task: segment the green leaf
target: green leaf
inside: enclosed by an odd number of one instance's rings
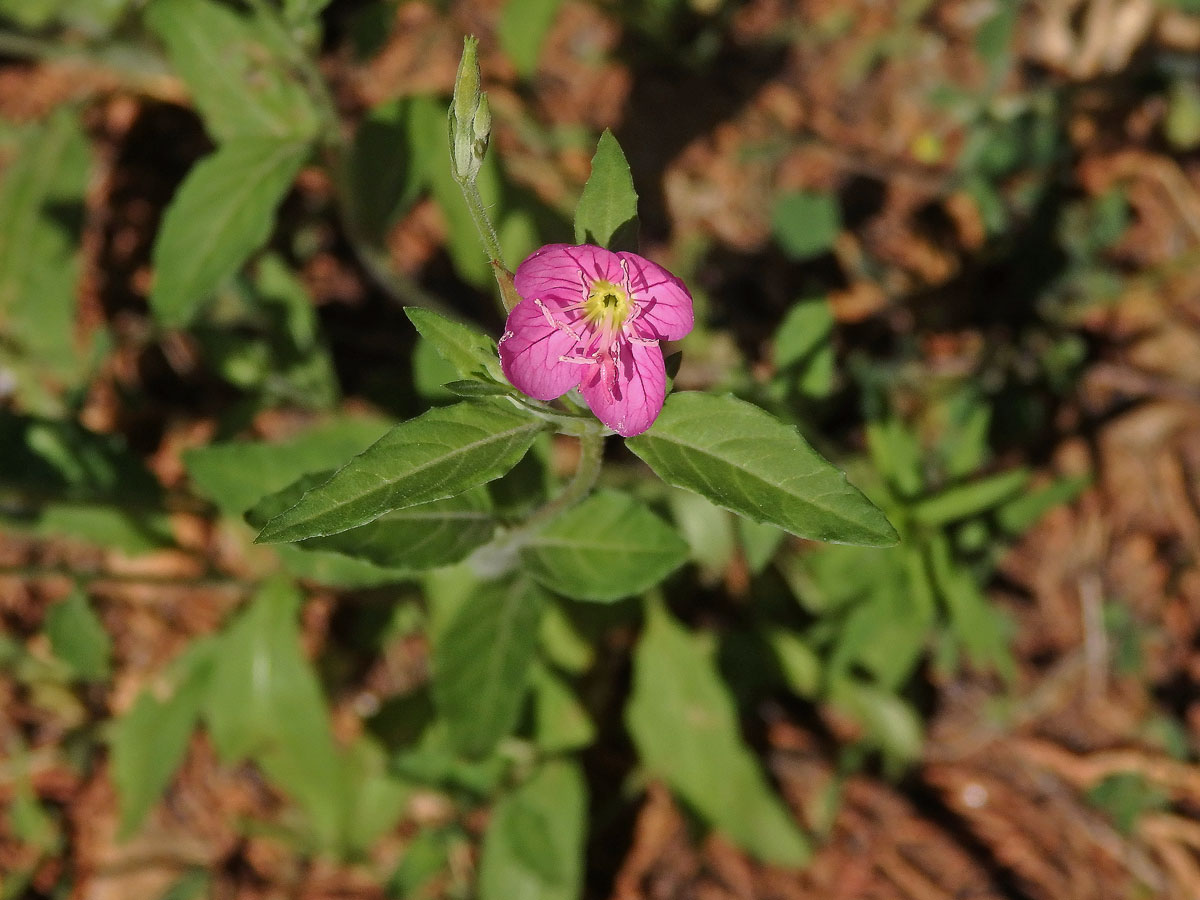
[[[1087,791],[1088,800],[1108,813],[1120,834],[1130,837],[1135,833],[1138,819],[1146,813],[1157,812],[1170,808],[1171,798],[1162,788],[1146,779],[1145,775],[1135,771],[1122,771],[1106,776]]]
[[[482,288],[492,280],[492,271],[485,254],[481,251],[478,232],[470,212],[463,199],[462,189],[453,176],[449,161],[450,149],[445,105],[438,97],[412,97],[408,105],[408,153],[416,177],[430,189],[444,220],[448,234],[446,249],[458,274],[470,284]],[[485,207],[494,209],[501,194],[501,181],[496,154],[486,154],[476,179]],[[503,217],[496,227],[502,227]]]
[[[276,138],[240,138],[227,143],[192,168],[167,210],[152,253],[156,276],[149,300],[157,318],[167,327],[183,327],[190,323],[204,302],[266,242],[272,230],[275,211],[292,184],[310,149],[306,143]]]
[[[542,46],[561,4],[561,0],[510,0],[503,8],[497,30],[497,36],[503,49],[513,62],[520,76],[527,78],[535,72]]]
[[[174,690],[168,699],[160,700],[147,691],[141,693],[130,711],[115,722],[111,735],[111,770],[119,801],[120,815],[119,837],[127,837],[139,827],[146,814],[161,795],[182,762],[195,727],[207,688],[213,648],[210,641],[193,644],[175,667]]]
[[[344,201],[349,207],[351,219],[367,240],[381,246],[388,230],[417,197],[421,185],[408,151],[410,110],[407,99],[392,99],[372,108],[357,129],[348,162],[348,187]]]
[[[296,541],[340,532],[377,519],[385,513],[458,494],[502,476],[521,459],[542,427],[542,423],[517,411],[509,402],[500,399],[463,402],[434,410],[401,424],[335,473],[329,481],[307,492],[296,505],[269,521],[256,540],[260,542]]]
[[[317,20],[325,8],[330,4],[331,0],[283,0],[284,14],[288,22],[296,24],[302,24]]]
[[[750,573],[757,575],[762,573],[773,558],[785,539],[786,534],[774,525],[763,523],[757,523],[743,517],[738,517],[736,524],[738,534]]]
[[[288,581],[276,580],[267,583],[219,639],[205,705],[205,720],[212,742],[222,760],[229,764],[250,757],[259,762],[270,777],[308,811],[319,834],[330,844],[340,837],[346,805],[346,769],[334,746],[325,699],[313,668],[301,652],[298,611],[302,597]]]
[[[75,386],[83,377],[89,360],[75,344],[76,289],[79,276],[78,255],[83,202],[91,161],[87,140],[74,109],[62,108],[53,113],[44,126],[33,129],[20,145],[17,156],[6,165],[0,191],[0,361],[0,367],[13,369],[18,399],[25,408],[44,413],[58,413],[57,388]]]
[[[736,707],[726,685],[721,681],[710,653],[667,614],[659,601],[648,607],[647,623],[635,653],[632,695],[626,710],[626,722],[643,766],[653,775],[665,781],[702,818],[747,851],[767,862],[789,866],[805,865],[811,849],[785,806],[772,790],[740,733]]]
[[[734,523],[736,517],[703,497],[688,491],[679,490],[670,492],[668,502],[675,524],[688,545],[691,560],[699,569],[702,583],[711,585],[720,581],[733,558],[737,548]]]
[[[51,503],[41,508],[34,533],[48,537],[66,536],[104,547],[117,549],[131,555],[143,554],[172,544],[172,536],[169,519],[165,513],[153,509],[137,510],[122,508],[118,499],[112,507],[90,503]]]
[[[413,572],[456,563],[492,538],[496,524],[490,496],[485,488],[478,487],[460,495],[388,513],[372,522],[337,534],[302,541],[299,545],[307,550],[332,551],[386,568]],[[249,524],[259,527],[275,515],[293,506],[306,491],[327,481],[333,472],[325,471],[305,476],[283,490],[267,497],[245,515]]]
[[[315,427],[286,441],[272,442],[236,441],[189,449],[184,453],[184,462],[194,491],[217,505],[225,514],[239,517],[265,496],[281,490],[305,475],[339,466],[348,458],[362,452],[386,433],[391,425],[384,420],[364,417],[336,419]]]
[[[779,372],[790,376],[799,392],[805,396],[815,398],[827,397],[833,388],[834,357],[832,339],[834,320],[831,307],[826,297],[800,300],[792,306],[775,334],[775,364]]]
[[[443,632],[435,638],[433,651],[434,695],[438,710],[448,726],[451,742],[459,752],[476,758],[487,754],[515,725],[523,703],[536,648],[539,621],[547,601],[543,591],[524,577],[484,584],[464,600]]]
[[[923,735],[920,717],[912,706],[896,695],[871,685],[847,679],[838,679],[832,686],[830,699],[833,704],[842,708],[860,722],[866,730],[869,740],[883,751],[892,775],[899,774],[905,766],[919,758],[923,744]]]
[[[1010,681],[1015,674],[1015,664],[1010,646],[1012,628],[1010,622],[1000,609],[991,603],[970,570],[959,565],[953,558],[948,540],[942,534],[935,534],[928,545],[928,571],[949,612],[951,629],[959,642],[964,646],[971,661],[980,668],[994,670]]]
[[[531,778],[496,804],[484,838],[480,862],[478,892],[480,900],[577,900],[582,889],[587,799],[585,780],[577,764],[566,760],[552,760],[543,764]]]
[[[442,358],[463,378],[490,381],[506,386],[507,382],[500,367],[497,346],[492,338],[470,326],[449,319],[435,312],[415,307],[406,307],[405,312],[421,336],[428,341]]]
[[[590,745],[595,738],[595,727],[585,707],[563,679],[544,666],[539,666],[533,679],[535,720],[535,739],[538,747],[545,754],[555,754],[571,752]]]
[[[838,543],[883,546],[894,544],[899,539],[885,516],[845,479],[844,475],[813,450],[794,427],[786,425],[755,406],[732,397],[689,392],[673,394],[667,400],[661,415],[649,431],[626,441],[627,446],[668,483],[699,493],[714,503],[757,522],[769,522],[799,536]]]
[[[48,609],[45,625],[45,630],[55,656],[67,663],[78,678],[89,681],[103,681],[109,676],[111,663],[112,643],[99,618],[82,592],[75,591]]]
[[[546,588],[573,599],[604,602],[613,601],[648,590],[688,560],[688,545],[675,531],[647,508],[627,495],[612,491],[602,491],[594,494],[581,504],[557,517],[526,544],[521,553],[526,570]]]
[[[1013,496],[1025,486],[1029,478],[1029,471],[1023,468],[1017,468],[962,485],[952,487],[911,507],[910,513],[914,521],[927,525],[941,525],[984,513]]]
[[[1008,501],[997,510],[997,520],[1002,529],[1012,534],[1020,534],[1035,523],[1047,512],[1054,507],[1071,502],[1092,482],[1090,476],[1074,476],[1060,479],[1043,488],[1022,494]]]
[[[153,0],[145,12],[146,25],[164,42],[173,68],[186,84],[207,128],[219,142],[246,137],[272,137],[296,143],[306,143],[317,133],[319,118],[302,80],[284,62],[290,55],[283,36],[254,17],[244,16],[213,0]]]
[[[795,260],[802,261],[821,255],[831,249],[841,229],[841,219],[837,199],[830,194],[799,191],[781,194],[776,200],[771,216],[774,235],[787,256]]]
[[[637,197],[628,163],[615,137],[606,128],[599,141],[592,162],[591,173],[581,195],[576,209],[574,226],[576,242],[594,244],[616,250],[636,250],[638,225],[637,208]]]

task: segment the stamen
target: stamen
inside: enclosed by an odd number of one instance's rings
[[[558,358],[560,362],[583,365],[594,365],[597,361],[596,357],[563,355]]]

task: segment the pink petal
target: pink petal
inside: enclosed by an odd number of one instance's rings
[[[532,298],[519,303],[509,314],[505,334],[499,342],[499,354],[504,374],[517,389],[534,398],[545,401],[557,398],[578,384],[586,366],[561,361],[561,357],[572,354],[577,342],[565,329],[555,326]]]
[[[515,285],[517,292],[522,298],[569,303],[574,303],[586,298],[588,288],[581,281],[581,271],[589,284],[596,280],[608,280],[620,285],[623,275],[618,256],[604,248],[588,245],[551,244],[538,249],[519,265],[515,274]]]
[[[592,411],[603,423],[625,437],[638,434],[650,427],[660,413],[665,397],[665,371],[663,357],[659,345],[620,341],[617,360],[586,370],[581,387],[582,394]]]
[[[618,256],[627,263],[633,295],[640,303],[642,310],[635,325],[641,324],[640,332],[663,340],[679,340],[692,330],[694,319],[691,295],[681,280],[657,264],[633,253],[621,252]]]

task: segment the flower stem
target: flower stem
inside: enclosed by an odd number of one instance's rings
[[[527,536],[532,536],[556,517],[584,500],[593,489],[600,473],[603,459],[603,433],[597,428],[589,427],[579,431],[577,435],[580,445],[580,458],[575,472],[571,480],[561,492],[529,516],[521,526],[510,534],[522,533]]]
[[[497,232],[489,216],[474,177],[457,178],[469,212],[478,232],[498,285],[503,311],[506,315],[521,299],[516,293],[512,274],[505,266]]]
[[[517,554],[537,533],[554,519],[582,501],[591,493],[599,476],[603,460],[604,433],[594,421],[574,432],[580,443],[580,458],[573,477],[559,494],[535,511],[521,524],[479,549],[471,556],[470,561],[475,572],[482,577],[497,577],[511,570],[517,564]]]

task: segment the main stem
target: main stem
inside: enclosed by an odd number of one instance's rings
[[[602,466],[604,437],[601,431],[589,427],[578,434],[580,445],[580,459],[572,479],[560,493],[529,516],[523,524],[510,535],[531,536],[559,515],[578,504],[589,495],[596,483]]]

